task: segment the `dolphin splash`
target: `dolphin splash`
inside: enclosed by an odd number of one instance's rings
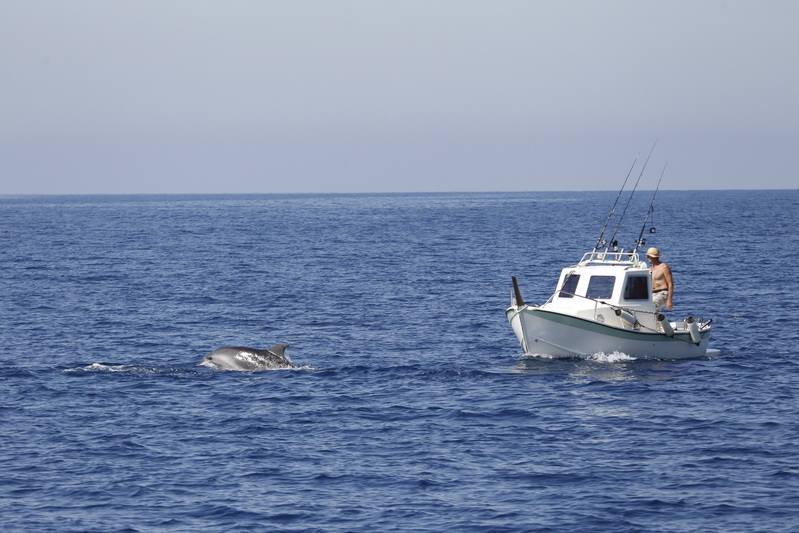
[[[247,347],[225,347],[219,348],[207,355],[200,361],[199,365],[219,370],[240,371],[247,371],[252,372],[257,371],[295,368],[295,366],[284,353],[289,344],[281,343],[266,349],[258,349]]]

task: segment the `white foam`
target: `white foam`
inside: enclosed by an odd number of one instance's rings
[[[152,367],[143,367],[120,364],[110,364],[95,362],[85,366],[66,369],[63,371],[66,373],[117,373],[144,374],[154,374],[164,372],[165,370]]]
[[[295,366],[286,370],[308,371],[314,371],[318,370],[317,368],[306,364],[307,365]]]
[[[133,367],[126,365],[112,365],[96,362],[85,366],[68,369],[64,372],[122,372],[131,371]]]
[[[550,354],[545,354],[534,353],[530,354],[524,354],[521,359],[559,359],[564,357],[557,356]]]
[[[560,356],[549,354],[541,354],[537,353],[529,354],[525,354],[521,359],[547,359],[551,360],[556,359],[571,359],[584,360],[605,363],[613,363],[635,361],[637,358],[623,352],[615,351],[610,353],[599,352],[591,354],[568,356]]]
[[[213,369],[219,369],[218,365],[215,364],[212,360],[205,358],[199,362],[197,366],[202,366],[207,367]]]
[[[608,353],[600,352],[588,355],[586,358],[587,360],[605,363],[613,363],[635,361],[637,358],[623,352],[615,351],[614,352]]]

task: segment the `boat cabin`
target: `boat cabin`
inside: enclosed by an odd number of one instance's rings
[[[541,308],[627,329],[656,328],[655,306],[652,301],[651,284],[651,273],[647,264],[639,259],[637,252],[590,252],[585,254],[578,264],[564,268],[561,272],[555,293]]]

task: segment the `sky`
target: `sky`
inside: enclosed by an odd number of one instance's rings
[[[119,2],[80,0],[1,0],[0,11],[0,194],[103,194],[597,190],[617,190],[635,156],[643,159],[656,138],[659,143],[640,187],[653,189],[660,168],[669,161],[663,189],[798,188],[796,155],[799,144],[799,1],[635,1],[307,0],[187,0]]]

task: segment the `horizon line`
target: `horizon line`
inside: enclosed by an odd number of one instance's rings
[[[54,197],[105,196],[109,197],[134,196],[255,196],[272,195],[276,196],[321,195],[394,195],[445,194],[518,194],[541,193],[582,193],[617,192],[617,189],[535,189],[533,190],[458,190],[436,191],[351,191],[335,192],[314,191],[294,192],[288,191],[276,192],[114,192],[34,193],[0,193],[0,198],[29,197]],[[660,192],[722,192],[797,191],[799,188],[778,187],[772,188],[714,188],[692,189],[660,189]],[[655,189],[638,189],[639,192],[650,192]]]

